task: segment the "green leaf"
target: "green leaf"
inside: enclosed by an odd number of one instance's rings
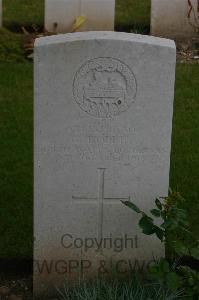
[[[155,202],[156,205],[159,210],[162,210],[162,204],[159,199],[156,199]]]
[[[168,273],[170,271],[170,267],[168,261],[166,259],[162,258],[159,263],[159,266],[163,273]]]
[[[150,235],[154,233],[154,227],[153,220],[149,217],[146,215],[145,215],[140,219],[139,224],[139,226],[142,228],[142,232],[147,235]]]
[[[180,277],[174,272],[169,272],[167,275],[166,280],[167,278],[167,283],[170,289],[173,290],[177,290],[179,288],[180,284]]]
[[[168,218],[165,222],[160,225],[162,228],[166,229],[172,225],[173,224],[173,220],[169,219]]]
[[[197,247],[193,248],[192,248],[190,252],[191,252],[191,256],[196,259],[199,260],[199,248]]]
[[[142,212],[133,202],[129,201],[121,201],[122,203],[131,209],[138,213],[141,213]]]
[[[156,217],[160,217],[161,213],[160,210],[154,209],[153,209],[150,211],[152,215]]]
[[[161,211],[161,216],[164,221],[166,220],[167,216],[167,215],[166,211]]]
[[[157,237],[158,237],[162,242],[165,235],[165,232],[160,228],[158,226],[154,226],[154,231]]]
[[[160,266],[158,265],[156,265],[149,268],[149,277],[151,277],[151,279],[155,279],[159,281],[164,281],[164,276],[165,278],[164,274],[165,275],[160,268]]]
[[[153,266],[152,265],[149,269],[149,272],[152,274],[157,274],[159,270],[159,269],[157,265]]]
[[[189,253],[189,249],[185,246],[183,242],[179,241],[174,241],[173,244],[172,243],[174,249],[177,254],[181,256],[182,255],[188,255]]]

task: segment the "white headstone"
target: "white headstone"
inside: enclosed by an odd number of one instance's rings
[[[35,292],[48,291],[56,286],[61,286],[67,277],[69,281],[78,280],[80,276],[89,278],[103,271],[103,263],[110,272],[112,262],[119,273],[134,267],[137,263],[146,268],[153,258],[164,255],[164,250],[157,238],[143,235],[138,226],[138,216],[122,204],[120,200],[132,200],[144,210],[148,212],[157,196],[166,196],[168,192],[174,87],[175,69],[175,45],[173,41],[159,38],[124,33],[108,32],[87,32],[46,37],[36,40],[35,49],[35,181],[34,233],[35,237],[34,256],[35,261],[34,286]],[[101,242],[102,249],[98,249]]]
[[[157,36],[167,37],[174,38],[178,38],[193,37],[198,35],[199,25],[198,0],[151,0],[151,34]]]
[[[83,31],[114,30],[115,3],[115,0],[45,0],[45,26],[48,31],[61,33],[72,32],[73,25],[76,18],[83,15],[86,19],[85,23],[76,31]]]

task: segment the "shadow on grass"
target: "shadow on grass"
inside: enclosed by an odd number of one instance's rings
[[[150,27],[149,25],[137,24],[135,23],[131,25],[125,24],[127,25],[116,24],[115,29],[115,31],[122,32],[126,32],[140,34],[149,35],[150,31]]]
[[[23,259],[15,258],[17,259],[11,258],[0,258],[0,274],[4,274],[5,277],[5,274],[7,278],[13,277],[14,276],[18,277],[19,276],[28,276],[32,275],[33,271],[33,260],[31,259]]]
[[[23,33],[22,28],[23,26],[29,33],[33,33],[35,32],[35,28],[36,28],[38,32],[42,32],[44,31],[44,27],[43,24],[37,25],[39,24],[32,23],[28,23],[20,24],[16,22],[4,22],[4,27],[8,30],[14,33],[22,34]]]

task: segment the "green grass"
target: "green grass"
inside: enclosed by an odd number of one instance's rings
[[[25,62],[26,60],[24,55],[23,44],[23,35],[21,34],[16,34],[4,28],[3,28],[1,29],[0,30],[0,62]]]
[[[44,0],[3,0],[3,18],[4,26],[5,26],[14,30],[15,31],[20,31],[22,25],[23,26],[30,27],[31,25],[36,24],[40,26],[43,26],[44,12]]]
[[[33,234],[32,230],[33,196],[33,169],[32,165],[33,157],[33,135],[32,82],[32,64],[28,63],[21,64],[13,63],[0,63],[0,155],[0,168],[1,172],[0,181],[0,235],[1,239],[0,248],[0,257],[31,257],[32,253],[32,238]]]
[[[104,275],[96,279],[91,282],[82,282],[78,283],[75,287],[71,287],[66,283],[60,288],[55,289],[54,293],[55,297],[48,299],[67,300],[122,300],[163,300],[188,299],[185,297],[186,293],[183,289],[172,291],[164,284],[162,284],[158,281],[148,279],[149,275],[142,275],[133,273],[128,277],[122,278],[115,274],[111,274],[111,281],[104,278]],[[46,300],[45,296],[35,297],[35,300]]]
[[[80,299],[85,300],[114,300],[118,299],[123,300],[144,300],[149,299],[158,300],[162,299],[167,300],[184,299],[182,291],[177,291],[173,292],[166,287],[158,283],[144,282],[143,280],[139,279],[132,275],[132,280],[126,280],[112,279],[111,282],[106,281],[98,279],[97,282],[91,283],[85,283],[76,287],[72,289],[68,288],[66,284],[61,290],[58,291],[58,300],[78,300]]]
[[[174,113],[173,126],[173,137],[171,162],[171,180],[170,180],[172,189],[177,190],[186,198],[186,206],[189,212],[190,220],[193,224],[193,228],[198,235],[199,224],[198,220],[199,206],[199,84],[199,64],[192,65],[180,64],[177,67]]]
[[[151,1],[149,0],[116,0],[116,14],[115,19],[116,29],[120,31],[126,31],[140,33],[149,33],[150,29],[150,5]]]

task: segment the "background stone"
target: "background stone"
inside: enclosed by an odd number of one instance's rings
[[[86,22],[76,31],[114,30],[115,3],[115,0],[45,0],[45,26],[48,31],[53,32],[55,31],[64,33],[72,31],[74,21],[78,16],[82,16],[86,17]]]
[[[199,27],[198,8],[198,0],[190,0],[193,6],[193,10],[191,11],[190,18],[188,18],[188,15],[190,7],[187,0],[151,0],[151,34],[157,36],[167,37],[172,38],[188,38],[198,36]]]

